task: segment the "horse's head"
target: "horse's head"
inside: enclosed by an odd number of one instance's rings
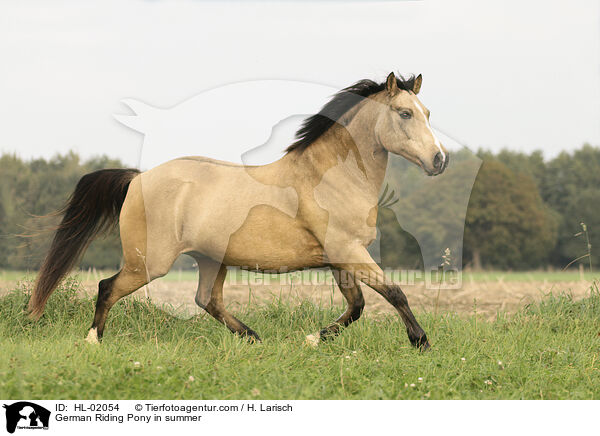
[[[429,175],[437,175],[443,172],[448,165],[449,157],[448,152],[442,145],[433,132],[429,123],[429,110],[421,103],[417,97],[422,81],[421,74],[413,80],[405,82],[399,82],[393,72],[387,77],[385,90],[380,93],[381,105],[379,105],[379,113],[375,127],[375,134],[381,146],[390,152],[397,154],[418,165]],[[412,89],[397,86],[408,82],[412,84]]]

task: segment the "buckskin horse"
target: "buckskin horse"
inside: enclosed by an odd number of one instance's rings
[[[84,175],[63,210],[64,215],[39,273],[29,304],[30,317],[37,320],[42,314],[47,300],[60,281],[74,266],[93,238],[113,224],[119,223],[123,254],[123,267],[117,274],[100,282],[93,323],[85,340],[95,344],[102,338],[109,309],[120,299],[168,272],[179,254],[188,254],[197,261],[200,276],[195,302],[233,332],[260,342],[258,335],[226,310],[223,300],[223,287],[227,266],[247,267],[261,271],[291,271],[304,268],[329,267],[347,303],[346,311],[333,323],[306,339],[312,345],[331,337],[360,317],[365,306],[360,283],[366,284],[384,297],[398,312],[406,327],[410,343],[422,350],[429,348],[427,336],[416,320],[400,287],[390,281],[368,253],[367,247],[375,238],[378,200],[390,153],[398,154],[420,167],[430,176],[441,174],[448,165],[449,155],[430,127],[428,109],[417,99],[423,76],[404,78],[391,73],[383,83],[363,80],[340,91],[316,114],[306,119],[297,134],[297,139],[277,162],[261,166],[245,166],[199,157],[186,157],[173,160],[145,172],[134,169],[106,169]]]

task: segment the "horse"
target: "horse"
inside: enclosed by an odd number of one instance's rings
[[[308,343],[315,346],[322,341],[337,336],[341,330],[360,318],[365,305],[361,285],[365,284],[380,294],[396,309],[405,325],[410,344],[421,350],[431,348],[426,333],[418,323],[401,288],[389,280],[366,249],[376,236],[377,206],[390,152],[396,154],[419,166],[429,177],[441,174],[448,165],[449,155],[435,135],[429,123],[430,112],[417,97],[422,84],[422,75],[405,77],[390,73],[384,82],[361,80],[335,94],[318,113],[306,119],[282,158],[268,165],[246,166],[200,157],[184,157],[170,161],[144,172],[134,169],[104,169],[83,176],[62,211],[63,216],[38,275],[28,306],[29,317],[39,319],[51,294],[65,275],[71,270],[95,236],[118,223],[123,253],[122,269],[116,274],[99,282],[94,318],[86,338],[89,343],[98,344],[104,333],[108,313],[116,302],[157,278],[167,274],[176,258],[183,253],[192,256],[198,265],[199,279],[195,302],[232,332],[255,342],[261,341],[259,335],[227,311],[223,301],[223,286],[228,266],[271,272],[286,272],[309,268],[329,268],[348,306],[335,322],[306,337]]]

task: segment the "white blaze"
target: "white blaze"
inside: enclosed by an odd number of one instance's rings
[[[429,121],[425,115],[419,103],[415,101],[415,105],[420,113],[422,114],[425,121],[425,125],[432,135],[435,144],[438,148],[442,156],[442,162],[445,163],[445,157],[446,157],[444,152],[442,149],[441,144],[439,140],[434,133],[430,125]]]

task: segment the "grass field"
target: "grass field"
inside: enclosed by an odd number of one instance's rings
[[[321,307],[306,301],[295,304],[277,302],[250,307],[236,314],[262,336],[263,344],[251,344],[233,335],[210,317],[203,316],[190,320],[179,319],[144,301],[133,299],[122,300],[111,312],[104,341],[97,347],[83,341],[91,320],[94,300],[79,297],[76,282],[69,281],[54,294],[41,321],[31,324],[23,314],[27,289],[18,289],[0,298],[0,398],[55,399],[449,399],[600,399],[600,295],[595,283],[587,298],[575,301],[567,295],[554,295],[511,316],[501,315],[490,321],[479,317],[475,311],[469,318],[449,313],[438,314],[416,313],[432,344],[431,352],[419,353],[411,347],[399,318],[391,315],[366,315],[337,338],[314,349],[304,345],[304,338],[335,318],[342,307]]]

